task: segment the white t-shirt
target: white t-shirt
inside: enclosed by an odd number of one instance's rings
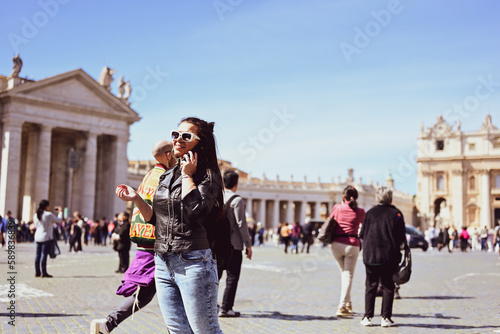
[[[61,218],[59,218],[49,211],[44,211],[40,221],[35,213],[33,220],[35,224],[36,230],[34,238],[36,242],[43,242],[48,241],[53,239],[53,230],[54,224],[58,224],[61,220]],[[62,218],[62,211],[60,215]]]

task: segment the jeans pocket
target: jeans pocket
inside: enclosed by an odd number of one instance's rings
[[[197,262],[206,261],[209,256],[210,256],[210,252],[208,250],[202,249],[204,250],[187,251],[189,252],[181,253],[180,256],[181,260],[185,261],[186,262]]]

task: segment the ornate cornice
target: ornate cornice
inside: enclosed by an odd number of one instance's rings
[[[451,172],[453,176],[460,176],[467,175],[468,173],[467,169],[454,169],[456,170],[452,170]]]
[[[490,170],[484,169],[476,169],[475,172],[480,175],[488,175],[490,174]]]

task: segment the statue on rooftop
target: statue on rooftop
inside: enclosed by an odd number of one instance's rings
[[[130,82],[127,80],[125,83],[124,90],[125,88],[125,93],[123,97],[126,100],[128,100],[131,94],[132,88],[131,90]]]
[[[21,58],[20,57],[18,53],[13,59],[13,70],[10,76],[13,77],[19,77],[19,74],[22,68],[23,63]]]
[[[118,97],[122,99],[125,93],[125,85],[124,78],[122,75],[119,80],[118,87]]]
[[[113,78],[112,76],[115,72],[115,70],[110,68],[106,66],[104,66],[101,72],[98,82],[100,84],[107,90],[110,91],[111,89],[111,83],[113,82]]]
[[[499,129],[497,127],[493,125],[492,120],[492,118],[490,114],[488,114],[485,118],[483,122],[482,126],[480,130],[495,130]]]

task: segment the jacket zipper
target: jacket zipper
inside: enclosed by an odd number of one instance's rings
[[[171,209],[170,204],[172,201],[170,197],[170,191],[171,190],[167,189],[168,200],[167,204],[168,214],[169,223],[167,226],[168,240],[166,237],[167,247],[167,252],[171,251],[173,238],[172,235],[173,230],[172,223],[172,213]],[[172,208],[173,210],[173,206],[172,204]],[[169,231],[170,228],[170,233]]]
[[[181,232],[184,232],[184,228],[182,227],[184,227],[183,212],[183,205],[182,198],[180,202],[181,206],[181,219],[180,224],[181,228]]]

